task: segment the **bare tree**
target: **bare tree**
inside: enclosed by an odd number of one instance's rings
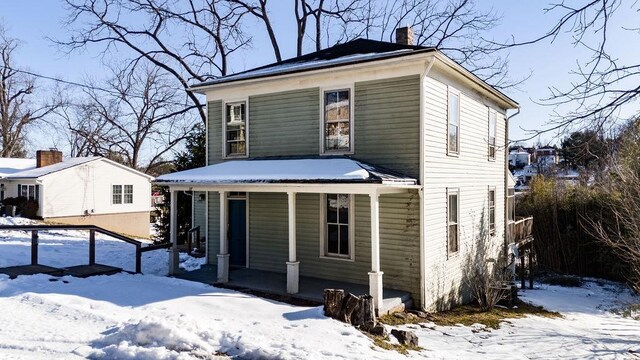
[[[0,157],[20,157],[25,156],[26,129],[39,123],[61,105],[59,101],[53,101],[45,104],[35,93],[37,89],[34,78],[18,68],[14,62],[15,53],[19,45],[19,41],[8,36],[2,24],[0,24],[0,142],[1,148]]]
[[[489,50],[490,43],[482,39],[482,35],[498,23],[499,18],[494,12],[479,10],[471,0],[453,0],[445,4],[431,0],[404,0],[382,1],[354,0],[296,0],[290,4],[265,0],[199,0],[177,1],[145,0],[65,0],[71,12],[66,24],[73,30],[68,40],[54,40],[68,52],[100,44],[105,54],[123,47],[133,54],[129,65],[134,66],[140,62],[149,62],[171,76],[177,85],[186,90],[191,82],[202,82],[228,74],[234,56],[250,46],[257,30],[249,31],[249,24],[257,22],[264,26],[276,61],[281,61],[283,44],[289,41],[295,42],[296,54],[301,55],[305,50],[307,41],[316,50],[358,37],[392,39],[395,28],[409,24],[415,26],[417,45],[434,46],[443,51],[493,85],[503,88],[515,84],[506,78],[507,61]],[[295,21],[297,29],[294,36],[287,33],[279,37],[274,30],[271,14],[275,11],[285,12]],[[201,119],[205,123],[206,117],[200,98],[187,91],[190,102],[197,107]]]
[[[186,106],[175,101],[183,94],[181,90],[174,88],[159,68],[140,66],[131,70],[112,69],[112,78],[107,81],[106,91],[96,87],[84,90],[86,100],[61,114],[70,132],[69,141],[74,155],[99,155],[116,159],[128,166],[148,172],[165,163],[168,153],[187,136],[188,132],[193,126],[193,117],[188,114],[195,106]]]
[[[618,140],[617,150],[609,165],[609,176],[603,187],[603,193],[608,195],[602,197],[603,210],[607,214],[593,214],[583,217],[586,227],[593,231],[596,238],[609,249],[626,265],[628,282],[635,291],[640,291],[640,166],[637,161],[640,156],[640,122],[636,120],[624,129]]]
[[[576,78],[565,86],[550,86],[550,95],[540,102],[554,107],[567,106],[572,110],[557,113],[545,131],[569,131],[578,127],[588,127],[598,132],[607,132],[620,117],[621,113],[631,113],[634,117],[638,112],[637,101],[640,94],[640,63],[635,59],[627,59],[625,63],[611,51],[609,42],[613,32],[623,32],[629,35],[629,44],[633,43],[633,37],[640,42],[640,27],[628,28],[616,18],[619,12],[640,12],[640,2],[619,0],[593,0],[565,1],[554,1],[544,9],[547,15],[557,17],[552,27],[537,37],[525,40],[512,39],[501,43],[494,43],[493,50],[504,50],[546,41],[554,42],[562,35],[568,34],[574,47],[587,51],[591,55],[579,61],[572,74]],[[531,139],[539,135],[542,131],[532,131]]]

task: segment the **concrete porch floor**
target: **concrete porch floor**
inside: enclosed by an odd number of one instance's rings
[[[356,284],[347,282],[300,276],[299,283],[299,292],[295,294],[286,294],[286,274],[243,268],[231,268],[229,272],[229,281],[226,285],[240,289],[248,289],[276,295],[290,296],[294,298],[322,304],[324,289],[344,289],[346,293],[352,293],[356,295],[368,294],[368,285]],[[404,305],[411,307],[411,298],[410,293],[398,290],[383,288],[383,303],[380,310],[381,315]],[[189,272],[182,272],[175,276],[182,279],[205,283],[213,285],[217,283],[217,267],[210,265],[205,265],[201,269]]]

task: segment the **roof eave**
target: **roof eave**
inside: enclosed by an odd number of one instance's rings
[[[516,109],[520,108],[519,103],[507,96],[503,93],[487,83],[476,75],[471,72],[459,64],[448,57],[438,50],[435,55],[437,59],[443,63],[467,78],[481,87],[505,103],[509,107],[506,109]]]
[[[301,74],[313,74],[331,71],[338,67],[342,68],[361,67],[374,62],[379,63],[394,62],[401,58],[408,58],[419,57],[428,53],[437,52],[432,48],[427,48],[405,53],[401,53],[394,56],[370,59],[363,59],[356,61],[339,64],[328,64],[330,65],[309,69],[301,69],[253,77],[210,84],[195,85],[186,89],[189,91],[201,94],[206,94],[206,91],[214,88],[226,86],[233,86],[241,84],[245,84],[271,80],[277,78],[283,78],[297,76]]]

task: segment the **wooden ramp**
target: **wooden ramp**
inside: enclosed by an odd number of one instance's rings
[[[105,275],[110,275],[118,273],[123,270],[120,268],[102,264],[96,264],[91,265],[81,265],[70,267],[64,269],[64,275],[68,275],[76,277],[85,278],[92,276]]]
[[[35,264],[35,265],[14,266],[12,267],[0,268],[0,274],[4,274],[9,275],[10,279],[14,279],[19,276],[23,275],[46,274],[56,276],[62,276],[65,270],[44,265]]]
[[[12,266],[12,267],[0,268],[0,274],[6,274],[12,279],[22,275],[26,275],[45,274],[55,276],[65,276],[67,275],[76,277],[85,278],[92,276],[105,275],[110,275],[118,273],[122,271],[122,269],[117,267],[101,264],[85,265],[81,265],[64,268],[56,268],[44,265],[35,264],[37,265]]]

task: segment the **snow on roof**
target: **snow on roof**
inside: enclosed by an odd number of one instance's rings
[[[8,179],[28,179],[37,178],[72,167],[92,161],[102,158],[100,157],[76,157],[74,158],[70,158],[59,163],[54,164],[38,168],[34,168],[23,171],[16,172],[5,177]]]
[[[345,157],[332,158],[282,159],[244,160],[229,161],[204,167],[163,175],[156,179],[156,183],[188,183],[211,184],[251,183],[332,183],[336,182],[351,183],[389,183],[407,185],[413,185],[417,183],[415,179]]]
[[[35,168],[36,166],[36,159],[12,158],[0,158],[0,178],[4,177],[11,174],[22,171]]]
[[[194,86],[194,88],[236,81],[270,76],[303,71],[330,67],[352,63],[375,60],[384,58],[395,57],[416,52],[412,50],[406,49],[404,50],[399,50],[383,53],[372,53],[351,55],[329,60],[321,59],[309,61],[290,63],[284,63],[264,68],[255,69],[240,73],[222,77]]]

